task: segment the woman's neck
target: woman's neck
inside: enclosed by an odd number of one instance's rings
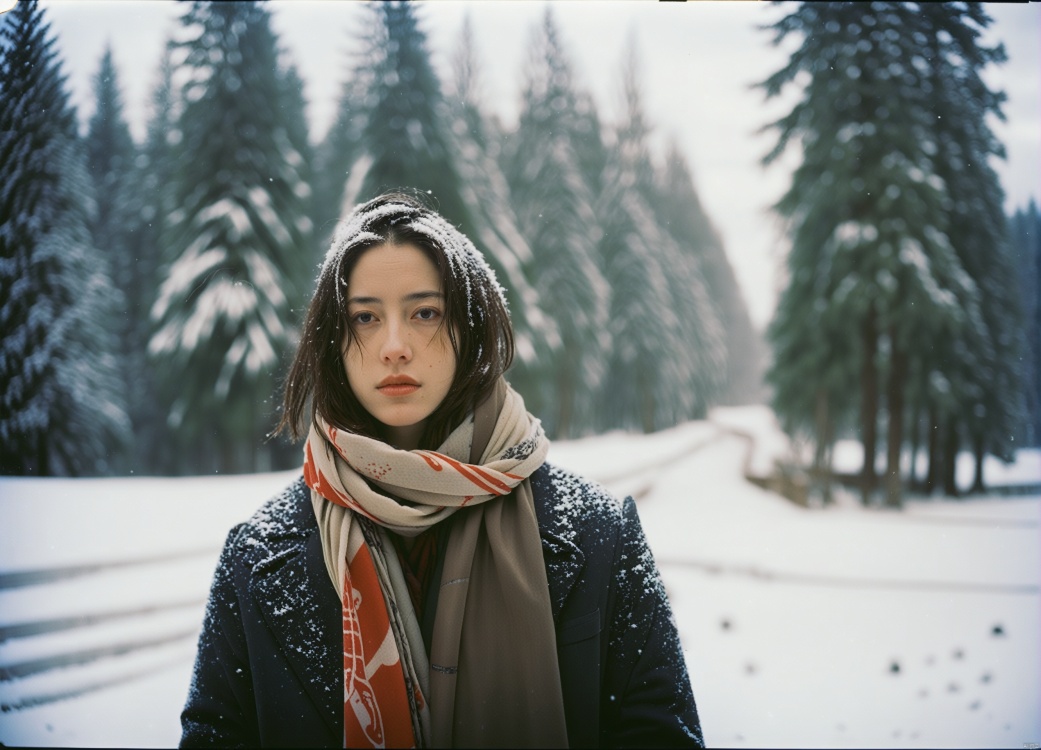
[[[424,429],[426,425],[425,421],[416,424],[397,427],[389,426],[384,425],[384,434],[385,442],[398,449],[408,451],[415,450],[419,448]]]

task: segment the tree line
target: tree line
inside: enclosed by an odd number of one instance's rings
[[[775,355],[768,374],[776,410],[790,432],[808,436],[814,448],[813,468],[827,500],[831,450],[838,435],[851,431],[863,442],[862,494],[866,504],[881,490],[886,505],[900,506],[906,486],[958,495],[954,464],[959,450],[971,450],[977,463],[972,490],[983,490],[983,460],[988,454],[1010,461],[1017,446],[1038,443],[1038,283],[1041,259],[1036,205],[1018,212],[1009,223],[1003,212],[1004,194],[990,162],[1005,155],[988,122],[1001,117],[1005,95],[988,87],[980,72],[1007,59],[1002,45],[987,47],[979,39],[991,21],[980,3],[879,3],[801,3],[768,28],[776,45],[790,39],[799,42],[786,65],[760,84],[768,98],[792,88],[800,95],[790,112],[765,127],[777,135],[776,146],[763,160],[768,166],[790,147],[801,148],[801,161],[776,209],[787,225],[792,244],[785,288],[768,334]],[[927,468],[924,474],[916,468],[920,453]]]
[[[468,23],[460,32],[450,81],[436,76],[418,10],[406,1],[371,4],[358,28],[334,123],[321,141],[312,140],[300,76],[271,26],[271,13],[259,2],[189,2],[162,55],[143,143],[130,136],[111,48],[103,52],[94,81],[95,111],[81,137],[53,36],[38,4],[24,1],[0,19],[0,326],[0,471],[7,474],[187,473],[253,471],[297,465],[298,448],[265,437],[277,419],[280,379],[293,350],[318,264],[337,220],[353,205],[385,189],[407,186],[429,193],[439,210],[480,246],[507,291],[516,333],[517,357],[509,377],[555,438],[616,428],[651,431],[704,415],[712,404],[744,402],[759,397],[760,347],[719,238],[701,206],[688,162],[675,143],[660,157],[649,147],[636,52],[630,47],[619,77],[626,108],[618,123],[604,124],[590,95],[581,86],[551,10],[531,32],[518,125],[508,129],[483,104],[480,58]]]

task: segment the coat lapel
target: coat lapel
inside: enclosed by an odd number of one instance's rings
[[[554,619],[558,618],[564,603],[585,567],[585,556],[577,544],[577,532],[573,525],[569,525],[567,515],[556,511],[553,506],[555,495],[548,464],[544,464],[531,477],[532,493],[539,525],[543,551],[549,585]]]
[[[333,736],[342,735],[342,604],[336,596],[324,565],[320,537],[313,519],[301,514],[286,525],[291,531],[282,537],[264,539],[263,552],[253,568],[251,596],[281,648],[281,652],[325,720]],[[302,509],[311,514],[310,503],[305,496],[290,513]]]

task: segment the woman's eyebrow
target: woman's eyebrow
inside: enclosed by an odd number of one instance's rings
[[[411,302],[428,299],[436,298],[440,299],[444,297],[439,291],[419,291],[410,293],[404,296],[403,302]],[[365,296],[353,296],[348,299],[348,304],[382,304],[383,300],[381,298]]]

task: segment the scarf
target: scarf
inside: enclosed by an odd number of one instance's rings
[[[343,604],[344,680],[344,739],[347,747],[565,746],[567,741],[550,599],[529,477],[544,461],[549,445],[538,421],[526,412],[522,398],[501,379],[490,397],[434,451],[402,451],[374,439],[339,430],[317,417],[306,440],[304,472],[318,521],[327,569]],[[428,658],[401,568],[386,532],[414,536],[458,513],[450,528]]]

